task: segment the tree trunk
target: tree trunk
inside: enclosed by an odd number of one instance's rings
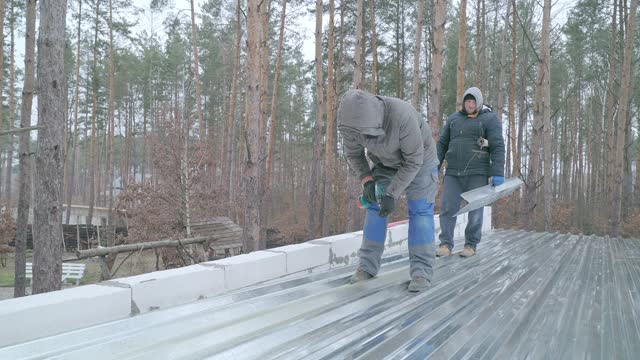
[[[584,120],[582,114],[583,113],[579,108],[582,104],[581,97],[580,95],[577,102],[576,117],[577,126],[574,131],[576,131],[578,138],[578,146],[576,150],[577,162],[576,160],[575,182],[575,186],[572,187],[575,189],[575,197],[577,204],[577,209],[575,223],[576,228],[582,228],[582,218],[584,211],[584,193],[583,189],[584,167],[584,158],[583,154],[584,138],[584,125],[583,127]]]
[[[577,175],[576,166],[577,161],[573,161],[577,155],[578,133],[577,129],[579,112],[578,107],[579,102],[577,98],[573,98],[573,106],[570,117],[569,136],[569,149],[567,157],[568,170],[567,179],[568,201],[575,201],[576,197],[575,195],[576,173]]]
[[[15,30],[16,16],[13,5],[12,3],[10,14],[10,22],[9,26],[10,30],[10,64],[9,87],[10,91],[9,102],[9,119],[8,130],[12,131],[15,125]],[[5,200],[8,208],[12,209],[12,171],[14,147],[13,134],[9,133],[7,137],[7,159],[5,189]]]
[[[540,152],[544,150],[546,135],[545,127],[546,122],[545,115],[545,111],[546,85],[548,81],[548,74],[545,54],[548,46],[548,26],[545,15],[543,22],[542,39],[542,46],[541,53],[537,60],[538,64],[538,72],[536,82],[534,113],[534,120],[531,133],[532,134],[531,149],[526,187],[527,209],[527,228],[531,229],[532,220],[535,220],[534,212],[538,204],[537,190],[539,185],[541,174],[539,170]],[[545,7],[544,12],[547,13],[546,5],[548,0],[545,0]],[[545,205],[545,227],[546,225],[546,203]],[[545,187],[546,192],[546,181],[543,179]]]
[[[324,212],[325,216],[322,217],[322,236],[330,236],[332,224],[335,229],[335,225],[332,220],[336,218],[336,209],[333,202],[333,188],[335,181],[334,149],[336,140],[334,136],[335,119],[334,118],[334,96],[335,92],[334,85],[334,23],[335,5],[334,0],[329,0],[329,11],[328,50],[328,56],[327,58],[328,64],[327,107],[327,115],[326,138],[324,165],[325,173],[324,180]],[[372,87],[375,87],[375,80],[372,78]],[[374,25],[372,16],[372,27]],[[371,5],[374,0],[370,0]],[[374,35],[376,30],[373,30]]]
[[[560,137],[559,139],[560,131],[560,116],[554,116],[553,120],[554,122],[553,126],[552,141],[552,150],[551,148],[552,156],[552,171],[553,183],[552,194],[554,201],[559,198],[558,186],[560,178],[559,173],[559,156],[558,147],[560,143]]]
[[[71,169],[71,175],[66,176],[67,182],[67,189],[66,202],[67,206],[66,210],[65,223],[69,225],[70,218],[74,181],[76,161],[78,136],[78,116],[80,79],[80,53],[81,31],[82,7],[82,0],[78,0],[78,4],[79,8],[78,13],[78,22],[76,52],[76,68],[75,77],[76,81],[75,86],[74,113],[74,122],[73,139],[71,153],[72,157],[70,162],[65,169],[66,170]]]
[[[552,215],[551,211],[552,207],[552,185],[551,162],[552,158],[551,149],[551,133],[550,110],[550,63],[551,59],[550,52],[550,22],[551,0],[545,0],[543,10],[542,47],[541,51],[542,61],[540,65],[541,76],[543,89],[542,90],[543,113],[544,149],[544,178],[543,182],[544,192],[544,219],[545,231],[550,232],[552,225]]]
[[[362,50],[360,54],[360,68],[361,66],[360,73],[361,78],[360,80],[361,88],[364,90],[366,87],[366,42],[367,44],[366,37],[365,25],[366,21],[366,4],[363,4],[362,14],[362,18],[361,22],[362,26],[361,38]]]
[[[499,68],[500,68],[498,83],[497,89],[498,89],[496,109],[496,114],[498,119],[501,124],[503,119],[502,117],[503,113],[504,101],[505,84],[506,62],[506,55],[507,51],[506,49],[508,42],[508,33],[506,30],[508,27],[510,11],[511,11],[511,0],[506,0],[507,4],[507,9],[506,11],[504,25],[505,23],[505,30],[503,33],[502,45],[501,50],[501,56]],[[513,132],[511,132],[509,136],[513,136]],[[515,59],[511,61],[513,65]],[[507,167],[509,166],[509,162],[507,162]]]
[[[106,240],[107,246],[115,246],[115,233],[110,229],[113,225],[113,217],[114,195],[113,191],[114,175],[114,170],[116,163],[114,154],[115,108],[114,104],[115,90],[115,69],[114,60],[115,56],[113,32],[112,0],[109,0],[109,89],[108,112],[108,121],[107,158],[106,165],[108,168],[108,206],[107,223]],[[115,262],[115,256],[109,256],[106,261],[110,272]],[[101,280],[109,280],[104,278]]]
[[[399,14],[401,26],[400,27],[400,31],[397,37],[400,45],[399,48],[399,56],[400,60],[399,71],[399,93],[398,97],[401,99],[405,99],[405,86],[406,82],[405,78],[406,60],[406,54],[405,31],[405,0],[399,0],[400,5]]]
[[[195,82],[196,96],[196,107],[198,119],[198,124],[200,139],[205,138],[205,128],[203,119],[202,108],[201,91],[199,75],[198,44],[196,27],[195,20],[194,0],[190,0],[191,22],[191,28],[194,67],[193,74]]]
[[[145,184],[146,175],[147,167],[146,168],[147,160],[147,128],[149,109],[148,100],[147,96],[149,96],[147,92],[148,91],[144,91],[143,98],[143,116],[142,139],[142,149],[140,167],[141,179],[141,183]]]
[[[592,161],[591,173],[590,174],[590,186],[588,190],[590,194],[589,204],[590,210],[590,218],[587,220],[592,224],[594,216],[598,216],[597,208],[598,206],[598,195],[599,177],[601,165],[601,156],[603,148],[602,135],[603,131],[601,125],[601,120],[599,116],[594,116],[594,121],[592,121],[594,128],[592,132],[593,137],[591,149],[592,149],[593,153],[591,157]],[[590,100],[591,114],[595,114],[593,111],[593,103],[595,100],[595,96]]]
[[[622,191],[625,196],[622,197],[622,209],[621,213],[622,219],[626,219],[631,214],[632,206],[634,202],[632,169],[633,159],[633,132],[631,115],[631,111],[630,109],[626,120],[625,131],[624,156],[623,187]],[[630,88],[630,91],[633,92],[635,79],[632,76]]]
[[[62,254],[62,199],[63,163],[65,156],[65,94],[67,90],[65,78],[64,65],[66,0],[40,1],[40,20],[38,50],[38,124],[43,127],[38,131],[38,147],[36,154],[35,193],[39,195],[35,197],[34,211],[33,294],[61,289]]]
[[[635,193],[634,197],[635,201],[635,207],[640,209],[640,141],[637,141],[636,148],[636,154],[637,154],[635,162],[635,172],[636,176],[635,183]],[[640,128],[640,117],[637,117],[637,128]],[[640,106],[636,103],[636,113],[640,112]]]
[[[4,108],[1,104],[3,104],[2,97],[3,84],[4,66],[4,28],[5,11],[6,7],[5,0],[0,0],[0,115],[0,119],[3,119],[3,108]],[[0,161],[0,189],[2,182],[1,178],[2,170],[2,165]],[[2,142],[2,136],[0,136],[0,150],[3,147]],[[0,190],[0,203],[2,203],[2,193]],[[1,120],[0,122],[0,129],[2,128]],[[1,156],[1,150],[0,153]]]
[[[363,0],[357,0],[356,28],[356,40],[354,58],[354,70],[352,86],[353,88],[360,89],[364,90],[364,84],[361,83],[361,54],[364,48],[364,44],[362,43],[363,21],[363,14],[364,16],[363,7]],[[345,6],[342,3],[341,6]]]
[[[482,89],[482,72],[484,65],[482,56],[483,48],[484,30],[482,26],[483,25],[484,13],[483,1],[479,0],[476,0],[477,19],[476,22],[476,54],[474,86]],[[503,41],[503,48],[505,43]]]
[[[512,18],[511,33],[511,54],[510,77],[510,83],[509,96],[508,111],[511,139],[511,149],[513,164],[512,172],[511,176],[516,177],[520,177],[520,155],[517,151],[516,142],[515,117],[516,80],[517,33],[516,13],[517,9],[514,8],[511,14]],[[512,1],[511,0],[507,0],[508,4],[507,15],[505,22],[505,28],[507,23]]]
[[[512,144],[513,135],[511,131],[511,127],[509,126],[508,125],[507,129],[506,150],[506,159],[504,173],[505,171],[505,177],[508,178],[512,177],[511,171],[513,170],[508,165],[512,163],[512,152],[510,151]],[[493,211],[492,214],[493,216]]]
[[[266,186],[265,191],[270,202],[271,190],[270,186],[273,157],[273,153],[275,145],[276,136],[277,114],[277,103],[282,59],[282,52],[284,33],[285,28],[286,8],[287,0],[282,0],[282,6],[277,54],[276,61],[276,66],[274,78],[271,107],[271,120],[269,128],[269,136],[268,151],[266,175]]]
[[[243,248],[247,253],[260,249],[260,214],[261,202],[259,196],[259,170],[260,164],[259,144],[261,116],[260,107],[260,73],[261,64],[260,43],[261,33],[260,0],[248,0],[247,30],[248,34],[247,43],[247,66],[248,74],[246,111],[247,121],[246,131],[243,140],[246,150],[243,179],[244,179],[245,211]]]
[[[260,110],[261,114],[260,131],[260,136],[258,146],[259,161],[260,165],[258,172],[260,198],[264,199],[266,184],[266,157],[261,154],[266,154],[266,131],[268,118],[269,104],[268,99],[269,67],[270,60],[269,49],[269,27],[271,0],[263,0],[260,6],[261,29],[260,50],[261,57],[260,70],[261,74],[260,79]],[[264,232],[266,227],[265,204],[267,204],[263,201],[260,209],[261,213],[260,217],[261,221],[260,227],[261,231],[260,240],[265,243],[260,248],[266,248],[266,233]]]
[[[19,188],[16,230],[15,263],[15,274],[14,297],[25,296],[25,287],[26,279],[25,274],[29,210],[31,202],[31,184],[32,180],[30,166],[31,159],[30,150],[30,133],[26,131],[20,134],[19,157]],[[35,0],[27,1],[25,45],[25,68],[21,107],[21,128],[27,128],[31,126],[31,115],[35,76],[34,75],[36,4]]]
[[[614,194],[611,208],[610,225],[610,231],[612,236],[616,237],[620,235],[622,197],[623,183],[623,160],[624,143],[623,138],[630,105],[631,87],[633,52],[633,46],[636,23],[637,6],[638,0],[631,0],[628,18],[626,22],[628,27],[625,39],[625,44],[620,85],[620,97],[617,129],[618,139],[615,148],[615,170],[613,179],[614,183]]]
[[[617,29],[616,25],[617,21],[617,1],[615,0],[613,2],[614,7],[613,8],[611,38],[609,61],[608,82],[607,89],[606,112],[608,121],[607,134],[607,150],[606,152],[607,160],[605,164],[605,168],[607,173],[606,192],[609,196],[608,203],[611,204],[614,199],[614,190],[613,175],[615,159],[615,113],[614,109],[615,103],[614,95],[615,71],[616,46],[617,34]]]
[[[92,225],[93,215],[95,203],[95,187],[96,181],[95,177],[96,163],[97,119],[97,98],[98,84],[97,61],[98,38],[99,28],[99,10],[100,0],[96,0],[95,24],[94,33],[93,54],[92,77],[92,102],[93,100],[92,115],[91,148],[91,158],[89,186],[89,205],[88,214],[86,218],[86,225]]]
[[[587,114],[586,127],[587,134],[586,137],[584,168],[585,173],[583,175],[584,180],[583,183],[583,194],[587,193],[590,188],[590,173],[591,175],[592,154],[594,154],[594,150],[592,147],[592,133],[593,125],[592,121],[593,107],[593,97],[589,96],[587,101],[588,101],[589,106]],[[585,197],[584,212],[583,221],[590,216],[589,201],[591,196]],[[552,149],[552,151],[556,149]]]
[[[424,91],[425,95],[423,96],[425,103],[425,107],[427,118],[427,122],[429,122],[429,110],[430,106],[429,95],[431,90],[432,60],[433,53],[432,55],[433,48],[432,44],[434,40],[433,37],[432,26],[434,21],[435,11],[435,4],[433,0],[429,0],[428,5],[427,14],[424,16],[429,16],[427,19],[427,25],[425,25],[425,34],[423,44],[425,50],[424,63],[424,68],[425,78]],[[439,135],[439,128],[432,124],[432,134],[436,139]]]
[[[370,14],[370,23],[372,35],[371,39],[372,53],[372,64],[371,93],[376,94],[377,92],[379,79],[378,78],[378,65],[377,42],[376,25],[374,7],[374,0],[369,0]],[[333,52],[332,48],[329,48],[329,51]],[[341,8],[345,6],[341,4]]]
[[[420,73],[420,55],[422,40],[422,31],[425,8],[425,0],[418,0],[418,10],[416,30],[415,50],[414,54],[413,73],[413,93],[412,104],[416,110],[420,111],[419,106]]]
[[[232,182],[232,172],[234,168],[232,165],[236,163],[233,160],[234,156],[235,138],[235,116],[237,96],[237,91],[238,75],[240,68],[240,54],[241,52],[240,45],[242,34],[240,0],[238,0],[236,6],[236,34],[235,51],[230,101],[228,111],[229,110],[227,127],[228,131],[227,150],[227,165],[225,168],[223,185],[227,187],[227,200],[231,200],[232,189],[234,186]]]
[[[323,0],[316,0],[316,27],[315,36],[316,46],[315,54],[316,76],[316,120],[314,128],[313,143],[313,154],[311,166],[310,183],[310,187],[309,192],[310,196],[309,205],[309,235],[313,237],[321,233],[321,228],[323,213],[323,196],[319,196],[324,193],[321,188],[322,183],[319,180],[322,175],[321,163],[322,155],[322,129],[324,105],[324,87],[323,72],[322,49],[322,28]]]
[[[431,126],[440,129],[442,120],[441,111],[441,100],[442,80],[444,60],[444,52],[445,50],[444,43],[446,16],[446,0],[436,0],[435,13],[432,30],[433,34],[433,56],[432,67],[430,96],[429,119]]]
[[[465,86],[465,76],[464,72],[466,48],[466,0],[460,0],[460,7],[459,9],[460,13],[459,24],[458,53],[456,79],[456,109],[458,110],[462,109],[462,95],[464,94]]]
[[[526,91],[522,91],[519,100],[518,135],[517,144],[517,155],[519,167],[518,167],[520,174],[526,163],[526,158],[524,158],[524,164],[522,164],[525,142],[525,129],[527,122],[527,112],[526,101],[527,95]],[[520,207],[521,210],[519,214],[520,219],[525,226],[530,226],[527,222],[531,219],[528,217],[529,213],[527,206],[526,188],[529,180],[525,177],[525,186],[523,190],[517,190],[518,195],[523,191],[525,195],[520,197],[521,202]],[[526,83],[528,79],[527,75],[528,57],[528,51],[525,51],[521,57],[520,72],[520,89],[526,89]],[[524,30],[522,38],[523,46],[526,46],[525,42],[526,34]],[[513,13],[517,12],[516,8]]]
[[[339,56],[336,74],[336,93],[341,94],[342,92],[340,87],[342,78],[345,53],[344,48],[345,32],[344,19],[345,21],[346,6],[341,4],[340,9],[340,35]],[[347,200],[347,204],[354,204],[358,191],[359,186],[356,175],[352,174],[347,166],[345,174],[346,181],[346,185],[344,189],[344,196]],[[343,228],[341,228],[343,232],[354,231],[356,227],[356,220],[358,216],[358,209],[354,206],[347,206],[346,210],[347,218]],[[360,78],[354,75],[354,77],[351,83],[353,88],[356,88],[358,83],[356,79]],[[356,57],[360,58],[358,51],[363,51],[356,46],[355,51]],[[338,104],[337,100],[334,110],[336,112]]]

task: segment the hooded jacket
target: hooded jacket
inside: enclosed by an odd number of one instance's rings
[[[380,165],[398,170],[385,191],[397,199],[405,189],[413,180],[423,164],[435,169],[438,163],[435,143],[432,137],[430,127],[412,105],[399,99],[373,95],[361,90],[350,90],[342,97],[338,111],[338,127],[344,139],[344,151],[350,166],[355,169],[361,179],[371,175],[371,171],[366,155],[376,165]]]
[[[460,176],[474,175],[497,176],[504,176],[505,154],[504,142],[502,134],[502,127],[495,114],[490,108],[484,106],[482,94],[478,88],[473,87],[465,91],[462,100],[469,94],[476,98],[477,110],[470,115],[463,109],[450,115],[443,130],[437,144],[438,159],[440,163],[447,160],[447,175]],[[479,137],[487,139],[489,146],[481,148],[478,144]]]

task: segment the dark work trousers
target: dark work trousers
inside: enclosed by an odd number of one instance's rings
[[[460,195],[465,192],[484,186],[488,184],[488,177],[485,175],[473,175],[461,176],[445,175],[441,200],[440,211],[440,222],[441,232],[439,236],[440,243],[446,245],[451,249],[454,245],[453,235],[457,218],[453,216],[460,208],[461,199]],[[468,222],[465,231],[465,245],[470,245],[474,250],[481,240],[481,234],[483,222],[483,208],[479,208],[468,213]]]

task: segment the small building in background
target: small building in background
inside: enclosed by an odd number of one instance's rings
[[[83,205],[71,205],[71,210],[69,222],[68,224],[65,221],[66,218],[67,204],[63,204],[63,223],[67,225],[74,225],[79,224],[83,225],[86,224],[88,213],[89,215],[89,206]],[[107,225],[107,222],[109,209],[104,207],[94,207],[93,217],[91,224],[97,226],[103,226]],[[33,208],[30,208],[28,224],[33,224]],[[15,220],[17,217],[17,208],[11,208],[11,215]]]

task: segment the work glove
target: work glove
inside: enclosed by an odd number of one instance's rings
[[[373,204],[377,202],[376,198],[375,189],[375,182],[372,180],[367,180],[363,185],[363,196],[364,200],[371,204]]]
[[[492,185],[495,187],[503,184],[505,180],[503,176],[493,176],[492,179]]]
[[[395,207],[395,200],[393,196],[389,194],[385,194],[382,198],[380,202],[380,209],[379,214],[381,217],[385,217],[389,215],[394,211]]]

